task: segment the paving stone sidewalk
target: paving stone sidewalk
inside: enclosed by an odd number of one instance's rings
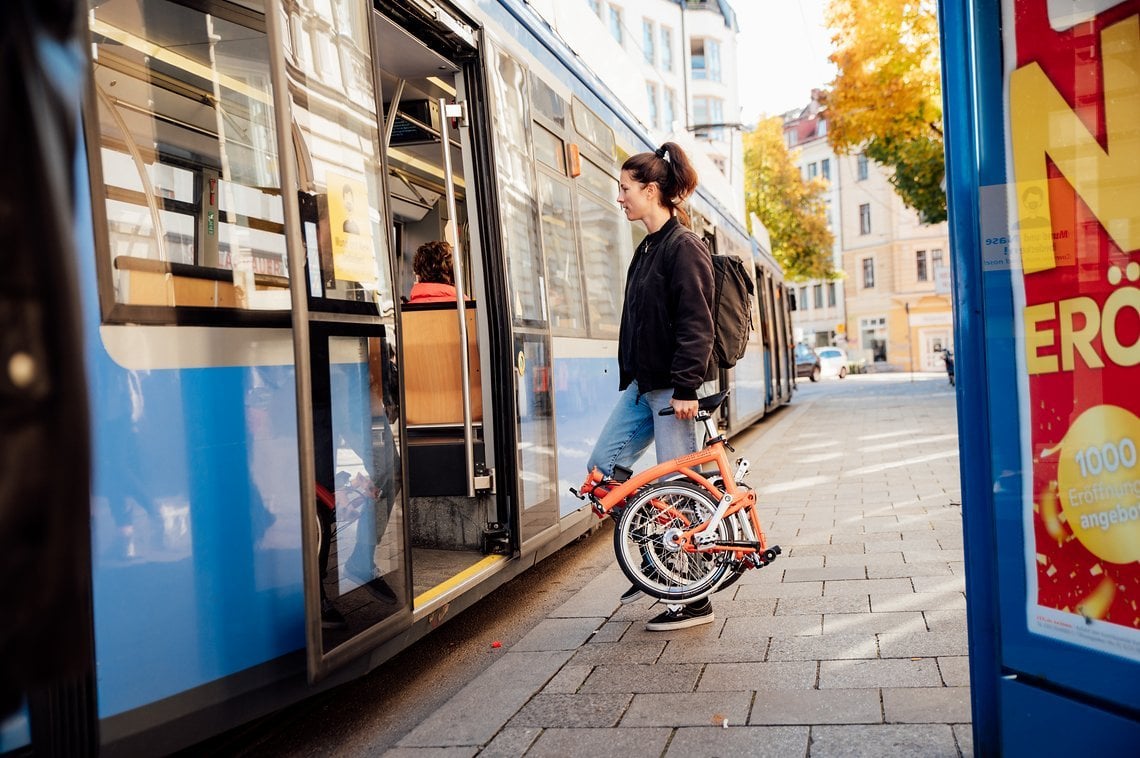
[[[715,623],[669,633],[644,631],[644,622],[662,609],[646,599],[621,607],[617,599],[628,584],[615,565],[598,576],[387,753],[393,756],[736,756],[972,756],[958,456],[954,398],[943,377],[880,374],[802,388],[793,404],[736,440],[737,453],[752,461],[750,483],[759,491],[770,541],[784,548],[779,560],[713,597]]]

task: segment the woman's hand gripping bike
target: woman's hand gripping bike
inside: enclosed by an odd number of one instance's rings
[[[765,567],[781,553],[779,546],[769,546],[759,520],[755,492],[742,482],[750,467],[747,460],[740,458],[733,472],[725,449],[732,451],[712,416],[728,396],[727,390],[700,400],[696,420],[704,423],[707,435],[705,447],[695,453],[664,462],[635,476],[627,470],[618,471],[615,478],[606,478],[595,468],[579,489],[570,491],[581,499],[589,499],[598,517],[612,516],[615,520],[614,543],[617,562],[628,579],[650,596],[669,602],[694,601],[737,582],[747,569]],[[716,472],[702,472],[699,467],[714,463]],[[668,407],[660,415],[674,413]]]

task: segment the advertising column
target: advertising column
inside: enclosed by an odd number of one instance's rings
[[[997,202],[1008,207],[1008,265],[1012,267],[1023,465],[1023,521],[1026,532],[1027,621],[1030,632],[1140,662],[1140,311],[1140,2],[1033,0],[1006,0],[1003,8],[1007,103],[1006,150],[1011,182]]]

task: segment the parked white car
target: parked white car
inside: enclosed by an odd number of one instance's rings
[[[837,377],[841,379],[845,377],[847,373],[848,359],[846,353],[842,349],[835,347],[823,347],[815,349],[821,361],[820,362],[821,373],[823,377]]]

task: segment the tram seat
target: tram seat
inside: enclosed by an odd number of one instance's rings
[[[403,411],[407,428],[409,494],[414,497],[465,496],[467,490],[464,448],[464,422],[458,326],[455,303],[407,303],[402,308],[402,330],[404,397]],[[475,462],[483,462],[481,372],[476,338],[475,303],[467,302],[467,350],[470,374],[469,385]]]
[[[409,426],[424,425],[462,425],[464,421],[459,346],[459,332],[454,303],[408,303],[402,307],[402,328],[405,423]],[[481,372],[477,347],[474,302],[467,302],[467,351],[470,374],[469,385],[472,422],[482,422]]]
[[[120,271],[120,286],[122,301],[132,305],[221,307],[241,307],[242,294],[234,282],[234,274],[232,270],[121,255],[114,258],[114,267]],[[288,278],[266,274],[254,274],[254,283],[257,290],[273,290],[288,291]]]

